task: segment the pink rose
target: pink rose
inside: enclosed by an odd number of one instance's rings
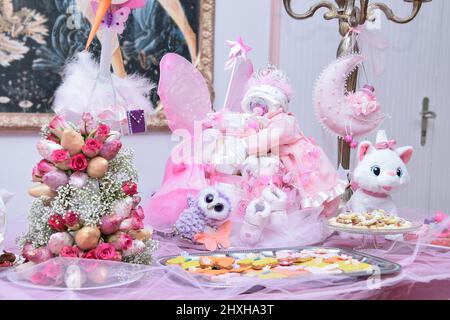
[[[82,152],[88,157],[92,158],[98,155],[103,145],[103,143],[102,142],[95,139],[89,138],[88,138],[85,143],[85,144],[82,148]]]
[[[34,248],[32,244],[28,243],[23,246],[22,254],[26,260],[30,261],[34,263],[40,263],[48,260],[54,257],[50,250],[46,247],[44,247]]]
[[[82,171],[86,170],[87,166],[88,166],[88,162],[86,158],[83,154],[80,153],[73,156],[70,160],[70,168],[75,171]]]
[[[108,125],[104,124],[99,124],[94,135],[94,137],[102,142],[104,142],[107,138],[110,132],[110,128]]]
[[[66,230],[66,226],[65,226],[63,217],[61,215],[57,214],[52,214],[54,215],[51,215],[48,221],[48,223],[51,228],[52,229],[56,231],[64,231]]]
[[[56,164],[67,162],[70,158],[70,155],[68,151],[64,149],[60,149],[58,150],[54,150],[51,155],[50,157],[52,162]]]
[[[43,159],[37,164],[37,168],[41,174],[41,176],[42,176],[47,173],[51,171],[56,170],[55,166],[50,162],[44,159]]]
[[[133,202],[133,208],[136,208],[139,204],[141,201],[141,197],[139,195],[135,194],[135,196],[134,194],[132,198]]]
[[[113,141],[108,141],[104,143],[100,151],[100,155],[104,158],[108,160],[112,160],[117,155],[120,150],[122,146],[122,144],[120,140],[111,140]]]
[[[67,211],[67,212],[64,216],[64,223],[69,227],[74,227],[78,224],[79,220],[79,215],[76,213],[72,211]]]
[[[144,228],[144,226],[143,221],[135,216],[133,216],[132,219],[131,224],[131,228],[134,230],[139,230]]]
[[[144,228],[143,220],[139,219],[136,215],[131,218],[128,218],[122,221],[122,222],[120,225],[120,231],[139,230]]]
[[[132,246],[133,240],[131,236],[125,233],[122,233],[119,237],[118,241],[120,246],[121,250],[126,250],[130,248]]]
[[[111,215],[106,215],[101,218],[101,224],[100,229],[101,233],[107,235],[115,233],[119,228],[122,218],[114,214],[109,214]]]
[[[78,124],[78,126],[80,129],[81,134],[87,135],[92,132],[95,128],[96,123],[92,115],[93,114],[87,113],[89,112],[84,112],[80,121]]]
[[[63,149],[63,147],[59,144],[55,142],[48,140],[40,140],[37,144],[37,148],[38,152],[42,157],[43,158],[49,161],[51,161],[51,156],[53,152],[53,151]]]
[[[127,181],[122,184],[122,188],[123,192],[129,196],[132,196],[138,193],[137,188],[137,184],[134,182],[130,180],[131,181]]]
[[[76,258],[80,256],[80,251],[78,247],[74,246],[65,246],[61,249],[60,254],[60,256],[63,257],[71,257]]]
[[[32,173],[32,181],[35,182],[41,182],[42,180],[41,174],[37,167],[37,166],[33,168]]]
[[[135,217],[140,220],[143,220],[145,217],[143,208],[141,206],[137,206],[139,207],[134,208],[131,213],[132,217]]]
[[[51,132],[52,133],[58,137],[61,137],[62,132],[66,129],[70,128],[70,127],[66,122],[63,116],[59,115],[57,115],[50,121],[49,128]]]
[[[109,243],[102,243],[95,248],[95,255],[97,259],[104,260],[113,260],[116,254],[116,251],[113,245]]]

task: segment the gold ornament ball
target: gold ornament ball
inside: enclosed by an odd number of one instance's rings
[[[95,227],[87,227],[87,226],[82,228],[77,232],[75,237],[75,241],[78,247],[83,250],[88,250],[92,249],[96,247],[99,241],[100,237],[101,234],[99,229]]]
[[[31,187],[28,189],[28,193],[32,196],[37,198],[38,197],[45,196],[51,198],[53,198],[56,194],[57,193],[51,190],[51,189],[48,185],[41,183]]]
[[[84,144],[84,140],[80,133],[77,132],[73,130],[67,129],[69,130],[64,130],[61,136],[61,145],[64,149],[68,150],[71,156],[76,155],[74,154],[80,153]]]
[[[87,172],[90,177],[97,178],[102,178],[106,173],[108,169],[108,162],[105,158],[97,156],[90,160],[88,165]]]
[[[103,284],[107,280],[108,274],[108,268],[104,267],[105,266],[101,266],[96,268],[90,272],[87,273],[88,279],[95,283],[96,284]]]

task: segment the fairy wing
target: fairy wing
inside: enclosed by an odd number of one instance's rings
[[[158,89],[158,94],[162,103],[164,112],[168,121],[168,125],[173,132],[178,129],[185,129],[192,133],[194,132],[194,124],[204,119],[211,110],[211,103],[210,96],[207,84],[203,76],[189,61],[177,54],[173,53],[169,53],[164,55],[160,62],[160,79]]]
[[[238,60],[234,70],[234,74],[230,77],[226,99],[224,103],[224,110],[227,110],[231,112],[241,112],[241,102],[245,94],[248,80],[250,79],[253,73],[253,65],[250,59],[246,58],[242,58]]]

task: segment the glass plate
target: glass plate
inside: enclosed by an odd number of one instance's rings
[[[418,229],[422,226],[422,223],[416,222],[411,222],[411,226],[406,228],[390,229],[370,229],[351,227],[338,226],[331,223],[328,221],[326,222],[327,227],[336,231],[344,232],[349,233],[355,234],[370,235],[392,235],[401,234],[414,231]]]
[[[122,282],[118,281],[114,283],[106,285],[90,286],[83,287],[77,288],[70,288],[59,286],[50,286],[34,284],[27,280],[19,279],[15,271],[10,270],[9,274],[7,274],[6,278],[15,284],[25,287],[33,289],[45,290],[62,291],[83,291],[105,289],[118,287],[131,284],[141,279],[145,275],[141,273],[137,274]]]
[[[236,258],[243,254],[255,253],[264,256],[272,257],[276,255],[276,252],[283,251],[300,251],[304,249],[318,249],[320,248],[332,250],[337,250],[341,253],[377,267],[369,272],[365,271],[320,275],[311,274],[306,277],[312,280],[316,279],[320,281],[322,276],[340,277],[341,279],[356,278],[360,277],[367,278],[371,276],[376,272],[380,275],[385,275],[397,273],[401,271],[401,266],[398,264],[385,259],[354,250],[335,247],[323,246],[316,246],[306,246],[271,248],[234,250],[191,253],[188,256],[195,258],[203,256],[224,255]],[[194,275],[195,278],[203,285],[208,287],[223,288],[244,285],[248,284],[249,277],[233,278],[233,282],[229,283],[223,282],[215,282],[203,277]],[[260,280],[258,286],[262,286],[271,281],[284,281],[287,285],[293,280],[298,279],[298,277],[290,277],[290,278],[271,280]],[[168,267],[165,262],[180,255],[172,255],[159,258],[157,262],[159,265]],[[174,272],[172,276],[176,277],[180,280],[186,279]],[[188,286],[193,284],[186,282]],[[299,276],[303,278],[306,276]]]

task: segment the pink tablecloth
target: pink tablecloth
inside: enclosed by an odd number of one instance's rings
[[[4,273],[0,274],[0,299],[7,299],[347,299],[450,299],[450,251],[439,251],[425,247],[416,247],[399,243],[387,243],[388,250],[367,250],[366,252],[401,264],[403,268],[401,272],[394,275],[382,277],[380,281],[375,283],[365,279],[349,279],[345,281],[326,280],[316,281],[297,281],[291,280],[287,282],[282,280],[260,287],[251,289],[251,293],[243,293],[251,288],[238,288],[214,289],[202,286],[187,277],[184,282],[174,276],[178,271],[164,272],[162,267],[150,267],[142,279],[130,285],[107,289],[86,291],[57,291],[30,289],[9,282]],[[350,248],[356,245],[352,240],[346,240],[333,236],[324,245]],[[162,244],[162,249],[158,254],[163,255],[177,250],[170,246]]]

